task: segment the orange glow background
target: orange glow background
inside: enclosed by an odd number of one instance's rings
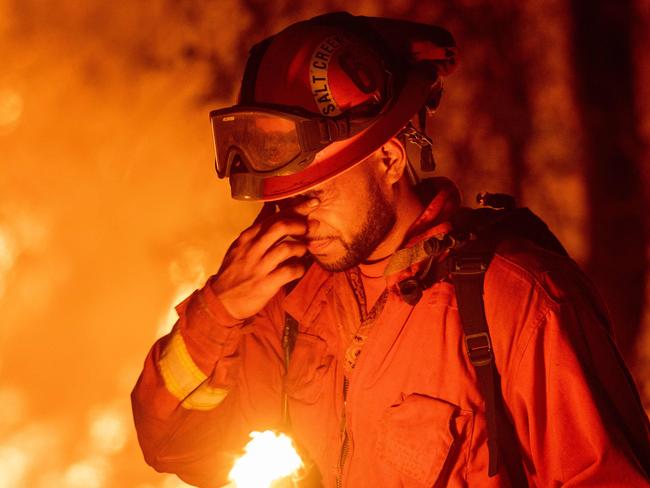
[[[431,124],[439,171],[460,183],[469,205],[479,190],[510,192],[543,217],[601,288],[616,321],[622,349],[646,400],[650,406],[650,304],[648,292],[648,184],[650,180],[650,5],[647,1],[606,0],[596,14],[606,27],[630,34],[622,52],[625,69],[608,71],[606,62],[599,84],[621,87],[612,114],[597,125],[599,107],[580,84],[593,67],[585,53],[600,57],[594,32],[585,31],[580,1],[467,1],[448,2],[315,0],[308,2],[245,0],[114,2],[0,0],[0,488],[99,487],[170,488],[186,486],[174,477],[158,474],[145,465],[136,442],[128,397],[150,345],[175,322],[172,306],[215,272],[229,243],[257,213],[257,205],[230,201],[228,185],[214,176],[208,110],[233,103],[248,47],[294,20],[342,8],[357,14],[394,16],[438,23],[453,31],[461,50],[460,70],[449,79],[440,111]],[[631,178],[611,182],[612,192],[601,192],[602,168],[593,162],[607,149],[615,154],[619,146],[627,159],[611,163]],[[603,131],[621,145],[602,149]],[[612,245],[597,236],[622,236]]]

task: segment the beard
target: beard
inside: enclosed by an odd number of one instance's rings
[[[336,261],[328,263],[322,262],[316,255],[314,258],[324,270],[335,272],[340,272],[354,267],[366,260],[384,240],[397,221],[394,209],[383,193],[379,185],[371,175],[366,179],[367,193],[370,203],[360,230],[348,241],[338,237],[336,238],[342,245],[346,252],[343,256]]]

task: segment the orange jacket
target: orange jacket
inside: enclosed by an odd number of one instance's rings
[[[209,282],[178,306],[179,319],[172,332],[155,343],[132,395],[134,418],[146,461],[159,471],[176,473],[185,481],[203,487],[220,486],[251,431],[281,427],[283,387],[288,394],[293,436],[318,469],[324,486],[334,487],[339,470],[345,487],[512,486],[504,471],[489,479],[484,407],[475,372],[466,354],[453,285],[443,280],[427,290],[416,306],[407,305],[391,287],[383,310],[370,329],[350,378],[345,406],[342,395],[348,344],[341,331],[355,316],[355,299],[345,273],[329,273],[314,264],[288,297],[280,292],[259,315],[243,322],[232,319],[212,291]],[[611,338],[606,315],[589,282],[570,259],[551,254],[523,240],[502,243],[486,273],[484,301],[506,409],[513,425],[526,477],[532,486],[650,486],[641,463],[647,466],[650,455],[648,421],[641,408],[637,392]],[[419,238],[445,228],[444,218],[450,209],[450,193],[441,190],[416,226]],[[281,344],[285,311],[300,323],[295,346],[286,375]],[[342,469],[340,465],[343,409],[349,446]]]

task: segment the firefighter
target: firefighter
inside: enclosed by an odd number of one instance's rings
[[[237,105],[211,112],[218,176],[229,179],[233,198],[265,202],[258,218],[231,244],[217,273],[177,307],[179,319],[171,332],[153,345],[132,395],[135,422],[146,461],[157,470],[174,473],[196,486],[220,486],[252,430],[288,429],[311,464],[310,484],[327,487],[538,486],[647,486],[650,457],[647,420],[633,382],[614,345],[607,316],[590,283],[540,222],[522,212],[497,212],[489,225],[468,224],[474,214],[460,207],[459,191],[448,179],[430,176],[434,163],[424,124],[440,100],[443,78],[455,68],[456,52],[451,34],[440,28],[409,22],[336,13],[296,23],[251,49]]]

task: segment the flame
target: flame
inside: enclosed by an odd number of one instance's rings
[[[204,264],[207,258],[203,252],[196,248],[190,247],[184,251],[182,255],[170,263],[168,272],[171,281],[176,287],[176,291],[171,301],[165,310],[164,316],[160,321],[156,334],[156,338],[169,333],[178,318],[175,306],[184,300],[195,290],[200,287],[207,280],[206,268]]]
[[[165,309],[164,313],[164,317],[160,320],[158,328],[157,328],[155,337],[160,337],[170,332],[173,326],[178,319],[178,315],[176,311],[175,306],[177,305],[189,296],[198,287],[194,284],[187,283],[179,286],[171,301],[169,303]]]
[[[191,485],[184,482],[174,475],[169,475],[165,477],[160,485],[158,485],[158,488],[194,488],[195,485]],[[157,488],[157,487],[146,485],[137,488]]]
[[[117,407],[107,407],[102,409],[91,412],[90,419],[89,434],[92,448],[98,453],[106,455],[115,454],[122,450],[126,443],[128,434],[127,423],[125,419],[124,410]]]
[[[61,431],[50,424],[34,422],[15,429],[10,427],[5,437],[0,436],[0,488],[12,488],[34,486],[33,478],[36,473],[54,459],[55,463],[61,446]],[[62,486],[60,483],[49,486]]]
[[[9,488],[21,485],[28,468],[31,460],[28,454],[24,451],[15,447],[0,446],[0,488]]]
[[[7,277],[13,266],[16,258],[17,252],[15,243],[13,237],[9,231],[0,227],[0,297],[1,299],[8,281]]]
[[[245,447],[245,454],[237,459],[228,477],[237,488],[270,488],[276,482],[289,477],[295,477],[303,464],[301,459],[294,447],[292,441],[287,435],[267,430],[263,432],[253,432],[249,435],[252,439]]]
[[[66,470],[63,479],[63,484],[65,488],[101,488],[106,486],[107,471],[109,467],[107,461],[100,457],[83,460],[73,464]]]

